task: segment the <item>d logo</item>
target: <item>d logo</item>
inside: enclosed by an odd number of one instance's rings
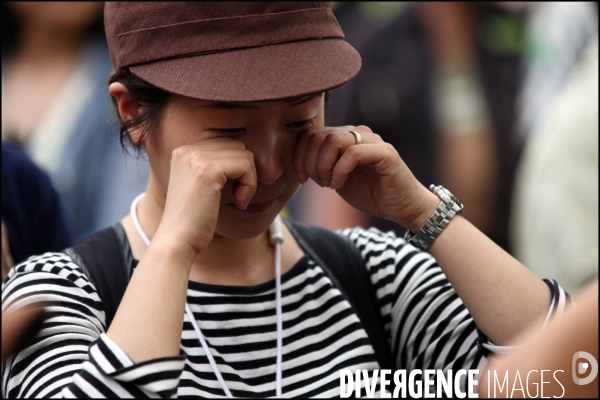
[[[572,359],[572,377],[575,384],[580,385],[586,385],[593,381],[596,377],[598,373],[598,365],[596,359],[589,353],[582,351],[580,351],[575,353]],[[590,367],[591,365],[591,370],[589,375],[585,378],[578,378],[576,373],[583,374],[587,372]],[[576,363],[581,357],[589,362],[579,362],[576,370]]]

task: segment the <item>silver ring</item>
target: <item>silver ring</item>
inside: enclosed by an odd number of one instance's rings
[[[362,137],[358,132],[354,131],[348,131],[353,134],[356,140],[356,145],[359,145],[363,143]]]

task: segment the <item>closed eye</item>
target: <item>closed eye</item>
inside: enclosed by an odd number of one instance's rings
[[[288,128],[301,131],[310,127],[314,125],[314,118],[311,119],[293,122],[287,125]],[[215,129],[214,131],[220,136],[235,136],[240,135],[247,132],[245,128],[231,128],[227,129]]]
[[[245,133],[247,129],[241,128],[232,128],[230,129],[215,129],[219,136],[233,136]]]
[[[308,128],[314,125],[314,118],[310,119],[301,121],[298,121],[288,124],[288,127],[294,129],[299,130],[303,130]]]

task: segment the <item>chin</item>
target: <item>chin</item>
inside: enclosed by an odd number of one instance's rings
[[[231,210],[231,212],[220,212],[216,227],[215,236],[218,236],[233,239],[250,239],[259,236],[268,230],[271,224],[280,211],[278,208],[274,211],[262,213],[259,215],[234,215],[243,213],[237,210]]]

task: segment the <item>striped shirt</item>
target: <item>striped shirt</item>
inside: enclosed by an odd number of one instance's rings
[[[2,397],[218,397],[225,396],[188,317],[184,314],[180,356],[152,360],[136,364],[106,335],[105,316],[98,294],[83,271],[66,254],[58,252],[32,257],[11,270],[2,290],[2,312],[40,301],[50,302],[47,317],[33,343],[22,351],[7,358],[2,370]],[[453,369],[483,369],[487,361],[485,354],[502,349],[485,339],[431,254],[417,251],[392,233],[383,233],[375,229],[356,228],[340,231],[355,243],[364,259],[377,295],[391,350],[398,369]],[[379,367],[366,333],[353,310],[319,265],[305,255],[294,267],[282,276],[283,334],[283,397],[340,397],[340,370],[375,369]],[[276,346],[275,282],[246,287],[210,285],[189,281],[187,300],[227,386],[235,397],[275,397]],[[569,296],[553,281],[545,281],[553,294],[548,316],[563,309]]]

